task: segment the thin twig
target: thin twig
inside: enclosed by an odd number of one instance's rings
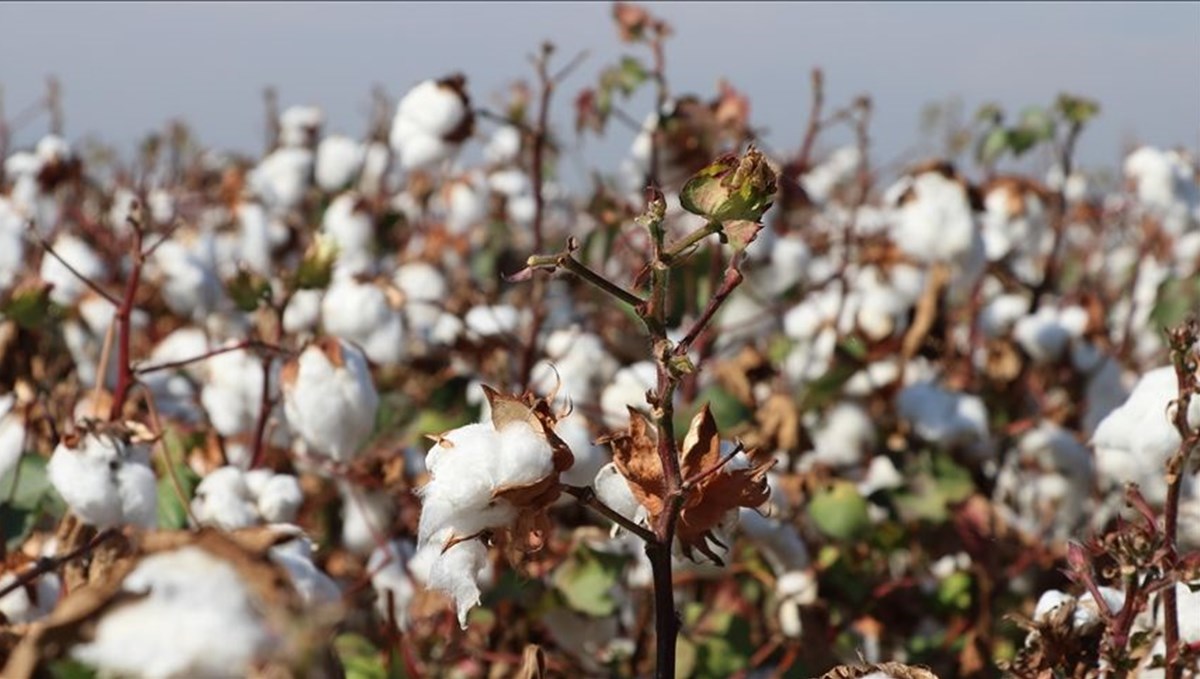
[[[27,586],[41,576],[58,568],[86,554],[104,542],[119,534],[113,529],[109,529],[100,533],[87,543],[63,555],[41,558],[36,561],[33,567],[20,575],[7,585],[0,589],[0,599],[20,588]]]
[[[610,507],[599,498],[591,486],[572,486],[563,484],[562,491],[574,497],[582,504],[591,508],[626,530],[636,535],[647,543],[653,541],[657,538],[653,532],[631,520]]]

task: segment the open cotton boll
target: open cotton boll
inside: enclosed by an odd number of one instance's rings
[[[198,320],[205,318],[215,309],[223,293],[217,270],[215,245],[211,237],[201,236],[188,243],[177,237],[162,243],[154,250],[151,260],[156,275],[161,279],[160,292],[169,309],[176,314]]]
[[[263,385],[261,360],[243,348],[217,354],[206,360],[209,379],[201,389],[201,402],[214,428],[222,435],[228,437],[249,431],[256,425],[261,403],[261,396]],[[276,382],[273,374],[270,382]],[[273,364],[272,373],[277,369]],[[235,343],[231,341],[226,346]]]
[[[838,467],[857,466],[862,460],[866,452],[874,445],[876,438],[875,423],[864,408],[854,403],[840,402],[833,406],[820,420],[813,431],[813,447],[811,459],[822,464]]]
[[[1123,381],[1121,368],[1116,359],[1088,342],[1075,342],[1071,348],[1071,359],[1075,369],[1087,375],[1087,382],[1084,400],[1086,404],[1083,420],[1082,432],[1093,433],[1101,421],[1110,413],[1121,405],[1127,397],[1128,391]]]
[[[846,146],[836,150],[824,161],[801,176],[800,183],[808,197],[814,202],[820,204],[830,200],[834,190],[840,184],[851,178],[857,170],[861,162],[861,154],[856,146]]]
[[[892,232],[893,239],[901,251],[919,261],[929,263],[939,262],[952,265],[954,272],[952,289],[963,295],[973,286],[986,263],[983,239],[973,217],[965,185],[953,175],[946,176],[936,170],[919,173],[913,180],[908,194],[902,197]]]
[[[280,114],[279,122],[280,130],[279,143],[285,147],[311,147],[319,135],[320,129],[324,122],[324,115],[320,108],[313,106],[291,106]]]
[[[620,368],[613,376],[611,383],[602,390],[600,401],[605,426],[614,429],[618,429],[628,424],[629,420],[628,406],[643,410],[647,410],[646,393],[654,389],[657,381],[657,368],[652,361],[642,361],[632,365]]]
[[[272,530],[278,534],[294,536],[291,540],[275,545],[269,550],[268,555],[272,562],[282,567],[287,573],[289,580],[305,606],[311,608],[329,608],[341,605],[341,590],[336,582],[313,563],[313,549],[312,542],[299,527],[283,523],[270,526]]]
[[[332,238],[337,247],[337,254],[335,275],[339,276],[366,274],[372,273],[376,264],[374,252],[374,221],[363,198],[355,192],[346,192],[335,198],[326,209],[322,219],[321,231]]]
[[[107,267],[97,253],[84,241],[74,236],[64,233],[56,238],[53,244],[53,248],[58,257],[45,253],[42,259],[40,273],[42,280],[54,286],[50,292],[50,299],[57,304],[68,307],[73,305],[88,289],[86,284],[71,269],[92,281],[103,281],[107,275]],[[71,265],[69,269],[64,263]]]
[[[0,195],[0,294],[7,293],[27,264],[25,260],[25,245],[24,220],[10,201]]]
[[[395,620],[399,630],[407,630],[409,622],[408,607],[418,589],[408,571],[408,563],[414,554],[415,548],[411,542],[391,541],[384,547],[378,547],[372,552],[367,564],[367,572],[371,574],[371,583],[376,595],[376,609],[383,620]],[[389,594],[391,598],[392,610],[388,611]]]
[[[330,337],[319,340],[305,349],[299,357],[286,363],[281,375],[285,412],[293,431],[302,437],[311,450],[339,461],[347,461],[357,454],[373,431],[378,398],[365,357],[359,350],[343,340]]]
[[[220,677],[244,675],[279,642],[257,611],[249,591],[233,566],[197,547],[186,547],[145,557],[125,579],[121,589],[136,595],[130,602],[110,608],[97,622],[92,640],[71,647],[70,656],[107,674],[145,677],[151,679],[174,677]]]
[[[989,338],[997,338],[1008,334],[1019,320],[1026,316],[1029,310],[1030,302],[1025,296],[1016,294],[1004,294],[991,299],[982,309],[978,318],[978,323],[981,331]]]
[[[589,485],[603,466],[609,462],[609,456],[603,447],[594,444],[584,416],[578,410],[559,420],[555,426],[555,432],[573,453],[574,463],[571,468],[561,474],[560,480],[565,484],[580,486]]]
[[[1141,147],[1127,157],[1124,166],[1124,176],[1134,181],[1139,206],[1160,218],[1166,231],[1174,235],[1179,235],[1195,222],[1200,215],[1200,191],[1191,162],[1176,151],[1165,151],[1151,147]]]
[[[288,211],[298,207],[310,182],[313,171],[314,155],[312,151],[304,148],[283,147],[276,150],[264,158],[247,174],[247,185],[262,201],[269,210],[276,213]]]
[[[400,312],[395,308],[383,288],[370,282],[364,282],[351,278],[340,278],[334,280],[323,297],[321,305],[322,324],[327,333],[358,345],[372,362],[382,365],[395,365],[401,361],[405,353],[405,333]]]
[[[612,462],[601,467],[594,478],[593,486],[598,498],[606,505],[623,516],[633,521],[643,522],[647,516],[645,508],[639,503],[629,486],[628,482]],[[614,523],[614,532],[619,528]]]
[[[157,490],[155,475],[148,465],[148,452],[143,446],[126,442],[116,433],[90,431],[83,434],[64,438],[56,448],[47,467],[47,473],[52,484],[69,507],[83,522],[102,530],[128,524],[151,529],[157,524]]]
[[[339,191],[348,187],[362,170],[366,152],[365,146],[355,140],[343,135],[330,135],[321,140],[317,148],[315,175],[316,183],[323,191],[330,192]]]
[[[514,307],[507,305],[483,305],[473,307],[468,311],[463,319],[468,333],[478,338],[483,338],[513,334],[517,331],[522,318],[521,312]]]
[[[456,152],[460,141],[470,134],[471,114],[461,79],[452,78],[441,81],[427,80],[415,86],[398,103],[388,141],[398,154],[401,168],[408,170],[428,168],[448,158]]]
[[[236,241],[232,243],[234,250],[228,254],[232,258],[223,258],[218,260],[222,267],[221,276],[227,278],[236,274],[238,266],[242,265],[254,272],[264,276],[270,276],[272,272],[270,224],[267,213],[262,205],[252,202],[241,202],[234,209],[239,230]]]
[[[466,234],[471,227],[485,218],[487,214],[486,192],[471,183],[458,181],[450,184],[446,190],[445,204],[445,224],[450,233],[457,235]]]
[[[744,507],[740,509],[739,526],[741,531],[758,549],[771,568],[773,573],[781,575],[790,571],[806,569],[810,566],[810,557],[808,549],[794,524],[764,517],[755,510]]]
[[[545,341],[546,358],[536,363],[531,373],[531,389],[540,394],[555,393],[555,404],[597,402],[601,387],[612,379],[618,368],[618,364],[605,348],[599,336],[584,331],[577,326],[553,331]]]
[[[9,625],[17,625],[34,622],[48,615],[54,608],[60,598],[62,587],[60,578],[55,572],[48,572],[39,577],[32,583],[33,597],[27,587],[18,587],[8,594],[0,598],[0,613]],[[18,572],[7,572],[0,576],[0,589],[5,589],[18,579]]]
[[[1079,337],[1084,329],[1073,312],[1068,315],[1051,306],[1042,306],[1035,313],[1017,320],[1013,328],[1013,337],[1026,353],[1037,363],[1047,363],[1059,360],[1063,355],[1073,337]],[[1084,325],[1087,313],[1077,307],[1072,308],[1084,313]]]
[[[982,452],[989,438],[987,414],[983,400],[976,396],[949,391],[931,382],[920,382],[905,387],[896,397],[896,406],[899,415],[908,421],[917,435],[928,442],[944,446],[965,446],[976,452]]]
[[[484,149],[484,157],[489,163],[500,164],[510,163],[516,160],[521,148],[521,133],[517,128],[511,125],[504,125],[497,128],[493,133]]]
[[[1136,384],[1126,401],[1101,421],[1097,427],[1091,441],[1094,450],[1098,475],[1103,487],[1118,487],[1127,482],[1137,483],[1146,499],[1153,504],[1161,504],[1166,499],[1166,483],[1162,473],[1167,458],[1177,450],[1181,440],[1172,420],[1175,407],[1172,402],[1178,397],[1178,383],[1173,366],[1164,366],[1145,373]],[[1200,426],[1200,399],[1192,399],[1186,416],[1190,427]]]
[[[776,593],[779,603],[779,619],[781,630],[785,636],[795,639],[802,636],[803,628],[800,607],[813,604],[817,601],[818,585],[813,574],[807,570],[798,570],[785,573],[776,581]]]
[[[197,394],[195,383],[204,381],[207,377],[207,361],[197,361],[178,368],[148,372],[141,375],[139,379],[153,394],[160,415],[195,422],[200,416],[195,406]],[[192,327],[184,327],[171,332],[156,345],[143,365],[152,366],[188,360],[203,355],[209,351],[208,339],[202,330]]]
[[[11,392],[0,397],[0,478],[2,478],[15,466],[23,452],[25,443],[26,431],[24,420],[20,412],[13,412],[17,402],[15,393]]]
[[[284,312],[282,324],[286,333],[299,335],[308,334],[314,332],[320,319],[321,301],[325,291],[317,289],[301,289],[294,292]]]
[[[1046,420],[1019,438],[1016,454],[1008,457],[997,477],[995,496],[1000,501],[1007,501],[1015,513],[1014,522],[1026,532],[1058,540],[1069,538],[1085,521],[1088,515],[1093,477],[1093,466],[1090,452],[1070,432]]]
[[[429,263],[417,261],[404,264],[398,267],[393,277],[393,283],[403,294],[405,302],[403,308],[405,320],[411,330],[426,341],[430,341],[432,332],[442,317],[446,315],[442,308],[448,293],[448,287],[444,276],[438,269]]]
[[[837,342],[838,332],[832,327],[825,327],[812,339],[796,342],[784,360],[783,371],[793,385],[805,385],[825,375],[831,366]]]
[[[225,530],[233,530],[258,524],[260,519],[252,496],[247,486],[241,469],[231,466],[216,469],[203,479],[197,487],[191,503],[192,513],[200,524],[215,526]]]
[[[257,511],[266,523],[290,523],[294,521],[304,499],[303,492],[296,477],[288,474],[276,474],[267,469],[248,471],[245,476],[245,481],[255,502]]]
[[[392,502],[386,493],[369,493],[343,482],[338,482],[342,503],[342,545],[353,553],[360,555],[368,555],[378,544],[378,536],[386,535],[392,522],[393,510]]]

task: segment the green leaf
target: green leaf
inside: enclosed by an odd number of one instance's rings
[[[188,527],[188,518],[186,504],[190,502],[200,478],[186,463],[186,457],[189,447],[186,442],[175,429],[168,429],[164,434],[162,445],[166,453],[165,460],[161,457],[156,458],[156,464],[158,480],[156,490],[159,528],[167,530],[176,530]],[[182,500],[174,485],[166,465],[171,466],[184,494]]]
[[[1055,127],[1054,118],[1045,110],[1039,107],[1028,107],[1022,111],[1018,128],[1028,132],[1032,135],[1036,143],[1053,138]]]
[[[689,679],[696,675],[699,651],[697,645],[681,634],[676,641],[676,660],[675,677],[678,679]]]
[[[630,95],[642,84],[648,79],[648,71],[639,60],[631,56],[623,56],[616,69],[617,76],[616,81],[617,86],[626,97]]]
[[[982,137],[978,147],[976,156],[978,161],[985,164],[990,164],[996,161],[1009,148],[1008,131],[1003,128],[994,128]]]
[[[91,679],[97,676],[97,672],[90,667],[78,661],[67,658],[62,658],[49,663],[47,668],[48,674],[52,679]]]
[[[568,606],[578,612],[597,617],[612,615],[616,611],[617,603],[612,595],[625,561],[623,557],[601,553],[582,546],[555,571],[552,577],[553,586],[562,596]]]
[[[272,293],[270,282],[265,278],[245,268],[239,268],[238,273],[225,284],[226,291],[239,310],[249,313],[257,309],[260,303],[270,299]]]
[[[854,484],[846,481],[835,481],[827,487],[817,492],[810,501],[808,508],[809,517],[822,533],[836,540],[850,540],[863,534],[870,526],[867,500],[860,495]]]
[[[343,633],[335,638],[333,643],[334,649],[344,669],[346,679],[388,679],[388,674],[382,660],[380,651],[367,639],[359,634],[351,633]]]
[[[18,509],[31,510],[36,509],[47,495],[54,492],[46,471],[48,458],[32,453],[25,453],[19,460],[17,464],[0,479],[0,497],[9,505]]]
[[[962,571],[957,571],[942,580],[939,584],[935,599],[942,608],[958,611],[966,611],[971,607],[972,579],[969,573]]]
[[[1093,100],[1068,94],[1062,92],[1056,102],[1056,108],[1062,117],[1072,124],[1082,126],[1099,113],[1100,108],[1098,103]]]
[[[35,330],[42,327],[47,321],[61,315],[61,309],[50,301],[49,294],[50,287],[46,286],[40,289],[33,289],[22,291],[14,291],[12,297],[0,304],[0,316],[10,319],[23,329],[28,330]]]

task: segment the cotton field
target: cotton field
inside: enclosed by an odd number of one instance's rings
[[[317,103],[268,101],[269,148],[257,157],[204,145],[202,131],[174,121],[129,159],[99,155],[59,134],[53,119],[31,147],[5,146],[0,199],[0,675],[7,677],[1161,677],[1200,676],[1200,189],[1197,159],[1180,147],[1132,146],[1119,167],[1081,170],[1075,156],[1105,104],[1070,92],[1018,112],[983,110],[955,151],[886,168],[872,153],[872,98],[826,96],[826,74],[813,69],[800,149],[773,148],[756,124],[754,103],[727,81],[696,93],[671,87],[671,27],[639,5],[615,3],[610,56],[543,45],[504,97],[474,89],[470,73],[433,73],[382,98],[365,137],[335,127]],[[573,139],[630,139],[624,158],[573,183],[561,169]],[[591,81],[577,70],[584,58],[612,61]],[[549,107],[572,111],[575,128],[550,125]],[[650,96],[650,111],[631,108],[637,92]]]

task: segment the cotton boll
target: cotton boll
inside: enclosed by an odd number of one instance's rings
[[[1087,384],[1085,394],[1086,408],[1083,419],[1083,432],[1092,434],[1101,421],[1110,413],[1122,404],[1129,394],[1123,382],[1121,369],[1115,358],[1107,355],[1089,343],[1077,342],[1071,347],[1071,360],[1075,368],[1087,375]]]
[[[343,547],[355,554],[363,556],[369,555],[379,544],[379,538],[387,533],[392,522],[393,506],[386,493],[370,493],[340,480],[338,485],[342,508],[342,520],[341,541]]]
[[[323,216],[321,230],[333,240],[337,247],[337,257],[335,267],[335,275],[339,277],[372,273],[375,267],[374,244],[374,222],[362,197],[354,192],[347,192],[340,195],[332,201]]]
[[[816,601],[818,592],[818,587],[815,577],[807,570],[786,572],[776,582],[776,595],[779,601],[779,618],[781,630],[785,636],[792,638],[798,638],[802,635],[803,629],[800,611],[800,607],[810,605]]]
[[[341,605],[341,590],[335,581],[313,564],[313,552],[311,540],[297,527],[284,524],[272,527],[284,534],[295,535],[294,539],[272,547],[267,554],[272,562],[284,568],[293,587],[297,592],[305,606],[311,608],[332,608]]]
[[[64,233],[54,240],[53,249],[58,257],[45,253],[43,257],[40,270],[41,279],[53,286],[50,292],[50,299],[57,304],[67,307],[72,306],[88,289],[86,284],[70,269],[95,282],[103,281],[107,275],[107,268],[97,253],[81,239]],[[71,265],[69,269],[64,263]]]
[[[398,267],[393,278],[394,285],[403,293],[405,300],[403,311],[408,327],[427,341],[431,339],[431,333],[445,313],[442,309],[442,305],[448,293],[448,288],[445,278],[437,268],[425,262],[411,262]]]
[[[280,130],[279,143],[285,147],[311,147],[319,135],[320,129],[324,122],[323,112],[319,108],[312,106],[291,106],[280,115],[279,122]]]
[[[953,290],[964,292],[972,288],[986,262],[983,239],[973,217],[964,184],[952,175],[946,176],[936,170],[919,173],[912,181],[910,191],[897,210],[897,220],[892,231],[893,238],[900,250],[919,261],[929,263],[939,262],[951,265],[954,269]]]
[[[348,461],[356,454],[372,433],[378,402],[378,397],[364,355],[357,349],[344,341],[328,338],[306,348],[299,357],[285,365],[282,376],[285,412],[293,430],[302,437],[313,451],[340,461]]]
[[[260,520],[242,470],[233,466],[225,466],[212,471],[209,475],[203,478],[197,487],[191,505],[192,513],[200,524],[216,526],[224,530],[232,530],[256,525]]]
[[[17,463],[22,454],[25,445],[26,431],[24,420],[20,412],[13,412],[16,405],[16,393],[10,393],[0,397],[0,478],[4,477]]]
[[[26,265],[25,258],[25,248],[24,225],[23,220],[12,203],[0,196],[0,294],[5,294],[15,282]]]
[[[471,120],[468,100],[462,89],[462,82],[451,80],[442,81],[427,80],[417,85],[404,96],[398,104],[389,139],[391,146],[398,154],[402,168],[408,170],[427,168],[448,158],[456,151],[464,126],[469,135]]]
[[[910,423],[917,435],[929,442],[944,446],[964,445],[976,450],[989,439],[986,408],[982,400],[977,396],[952,392],[930,382],[922,382],[907,386],[897,394],[896,405],[899,415]]]
[[[874,493],[883,490],[891,490],[903,487],[904,479],[890,458],[881,455],[872,458],[867,470],[858,486],[859,493],[864,497],[868,497]]]
[[[194,382],[204,380],[206,376],[207,361],[198,361],[171,370],[158,370],[141,374],[140,380],[153,394],[156,406],[161,415],[186,421],[195,421],[200,419],[195,407],[195,400],[198,395]],[[184,327],[171,332],[156,345],[144,365],[153,366],[188,360],[206,354],[209,350],[208,340],[203,331],[197,328]]]
[[[458,618],[461,628],[465,630],[467,626],[466,620],[470,609],[479,603],[481,594],[479,578],[487,566],[487,549],[480,541],[470,540],[455,545],[445,552],[440,559],[433,564],[430,574],[429,588],[449,594],[456,604]]]
[[[409,622],[408,608],[418,588],[410,575],[407,566],[415,550],[413,543],[392,541],[384,547],[377,548],[372,552],[367,564],[367,572],[371,573],[371,584],[376,593],[376,609],[383,620],[394,620],[400,630],[407,630]],[[392,611],[387,610],[390,594],[392,604]]]
[[[657,380],[657,369],[654,363],[649,361],[643,361],[620,369],[614,374],[612,381],[601,393],[600,403],[603,414],[604,423],[608,428],[617,429],[627,425],[629,420],[628,406],[646,411],[646,392],[654,390]]]
[[[554,431],[573,453],[574,463],[571,468],[561,474],[560,480],[565,484],[580,486],[589,485],[603,466],[608,463],[608,456],[603,447],[594,444],[584,416],[577,411],[558,421]]]
[[[1200,192],[1191,163],[1176,151],[1164,151],[1150,147],[1141,147],[1126,158],[1124,169],[1125,176],[1134,182],[1139,205],[1144,210],[1160,218],[1166,231],[1177,236],[1194,224],[1200,211]]]
[[[160,291],[169,309],[176,314],[196,320],[203,319],[215,310],[223,292],[217,274],[215,246],[210,238],[205,237],[186,244],[178,238],[163,242],[155,249],[151,260],[156,273],[162,280]]]
[[[50,572],[42,575],[35,580],[30,587],[19,587],[0,599],[0,613],[10,626],[34,622],[48,615],[55,607],[60,597],[62,587],[60,578],[56,573]],[[0,576],[0,589],[4,589],[17,580],[20,575],[16,572],[7,572]],[[33,589],[31,598],[29,589]]]
[[[753,509],[741,508],[739,524],[742,533],[755,544],[774,573],[779,574],[808,568],[810,564],[810,556],[806,545],[793,524],[764,517]]]
[[[243,265],[250,270],[263,276],[270,276],[272,272],[270,226],[267,214],[262,205],[257,203],[243,202],[234,207],[239,230],[232,261],[227,260],[221,274],[223,278],[235,275],[238,265]]]
[[[358,345],[372,362],[383,365],[395,365],[401,361],[405,353],[405,333],[400,313],[393,305],[384,289],[369,282],[361,282],[352,278],[342,278],[334,281],[327,290],[321,304],[322,323],[327,333]]]
[[[1145,373],[1135,386],[1125,403],[1105,417],[1097,427],[1091,441],[1094,448],[1098,475],[1103,486],[1114,487],[1129,482],[1137,483],[1146,499],[1153,504],[1165,502],[1166,488],[1163,471],[1167,458],[1177,450],[1180,440],[1178,432],[1172,423],[1173,403],[1178,394],[1178,383],[1173,366],[1165,366]],[[1200,399],[1192,399],[1187,415],[1189,426],[1200,427]]]
[[[320,319],[321,300],[325,291],[317,289],[301,289],[294,292],[284,312],[283,319],[283,325],[285,332],[291,335],[302,335],[314,332]]]
[[[1032,315],[1023,317],[1016,322],[1013,329],[1013,335],[1017,342],[1036,363],[1047,363],[1056,361],[1062,356],[1073,334],[1060,322],[1058,310],[1048,306],[1044,306]]]
[[[839,149],[834,152],[823,162],[805,173],[800,179],[800,183],[806,193],[813,202],[820,204],[829,201],[835,188],[840,184],[850,179],[857,170],[861,162],[861,158],[857,147],[847,146]]]
[[[286,474],[276,474],[267,469],[248,471],[245,476],[246,485],[255,501],[257,512],[267,523],[290,523],[294,521],[304,499],[302,490],[296,477]]]
[[[330,135],[321,140],[317,148],[315,175],[316,183],[324,192],[335,192],[347,188],[362,169],[366,152],[365,147],[357,141],[342,135]]]
[[[267,156],[253,169],[247,174],[247,185],[262,201],[269,210],[276,213],[289,211],[298,207],[310,182],[313,170],[314,156],[312,151],[302,148],[285,147],[276,150]]]
[[[607,463],[598,471],[593,482],[593,486],[598,498],[606,505],[621,515],[631,520],[639,521],[644,520],[646,513],[644,509],[633,494],[626,480],[613,463]]]
[[[74,441],[66,439],[60,442],[47,466],[49,479],[68,506],[84,522],[102,530],[129,524],[147,528],[155,527],[157,520],[157,490],[154,474],[147,465],[148,452],[140,446],[124,442],[117,435],[103,432],[87,432]]]
[[[209,380],[201,389],[201,402],[214,428],[223,436],[230,437],[249,431],[256,425],[259,413],[263,385],[261,360],[243,349],[218,353],[207,359]],[[273,364],[271,382],[275,382],[275,368]]]
[[[521,319],[521,314],[515,307],[504,305],[484,305],[471,308],[464,317],[465,326],[469,333],[479,338],[484,338],[505,335],[510,335],[516,332]]]
[[[530,376],[533,391],[543,394],[555,393],[555,404],[580,403],[593,403],[597,400],[601,387],[612,379],[618,368],[617,363],[604,347],[602,340],[596,335],[585,332],[577,326],[553,331],[545,341],[546,358],[535,365]]]
[[[495,130],[484,149],[484,157],[489,163],[500,164],[510,163],[516,160],[521,148],[521,133],[516,127],[509,125],[504,125]]]
[[[794,385],[803,385],[819,379],[830,369],[836,347],[838,334],[834,328],[826,327],[810,340],[798,341],[784,359],[783,372]]]
[[[266,627],[247,588],[233,566],[197,547],[190,546],[145,557],[125,579],[121,589],[142,595],[121,606],[112,607],[99,620],[91,640],[71,647],[70,656],[107,674],[135,675],[152,679],[180,676],[207,677],[244,675],[276,645],[276,635]]]
[[[1094,473],[1091,454],[1071,433],[1057,425],[1047,421],[1026,433],[1018,440],[1016,455],[1010,458],[998,476],[996,492],[998,498],[1008,500],[1016,511],[1018,522],[1031,533],[1045,533],[1054,539],[1063,540],[1073,535],[1087,517]]]
[[[824,417],[813,433],[813,443],[812,460],[835,467],[855,466],[861,462],[866,451],[875,444],[876,434],[874,422],[863,407],[846,401],[835,405]]]

